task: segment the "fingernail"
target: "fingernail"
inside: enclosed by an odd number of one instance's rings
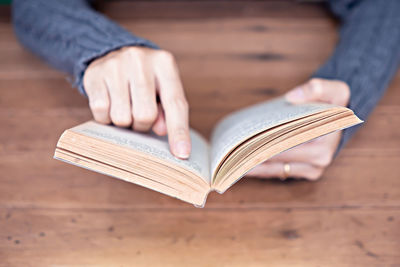
[[[176,156],[183,159],[187,159],[189,157],[190,153],[190,147],[188,142],[186,141],[178,141],[175,145],[175,150]]]
[[[299,101],[304,100],[305,96],[303,90],[299,87],[295,89],[294,89],[286,94],[286,99],[290,102],[295,102]]]

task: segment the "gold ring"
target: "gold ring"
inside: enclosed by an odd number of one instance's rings
[[[283,168],[283,175],[281,179],[282,181],[286,180],[289,176],[290,174],[291,168],[289,163],[284,163]]]

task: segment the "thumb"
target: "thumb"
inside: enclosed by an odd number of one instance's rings
[[[315,79],[311,79],[310,81],[289,91],[285,96],[287,101],[293,104],[297,104],[311,102],[323,102],[330,103],[338,105],[346,106],[350,97],[350,92],[349,88],[347,84],[341,81],[335,80]]]

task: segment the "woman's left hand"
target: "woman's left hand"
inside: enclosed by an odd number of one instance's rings
[[[304,178],[310,180],[316,180],[320,178],[331,162],[338,146],[342,133],[338,131],[303,144],[277,155],[260,165],[251,170],[247,175],[262,178],[279,178],[284,179],[288,177],[295,178]],[[336,80],[327,80],[314,78],[304,84],[299,86],[288,92],[285,96],[286,100],[294,104],[313,102],[324,102],[343,106],[347,106],[350,98],[350,90],[348,85],[344,82]]]

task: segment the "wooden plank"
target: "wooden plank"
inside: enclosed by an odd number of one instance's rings
[[[3,110],[3,111],[15,109],[15,111],[28,111],[34,109],[38,111],[48,110],[52,108],[73,108],[80,107],[81,109],[88,107],[87,99],[80,94],[76,88],[72,88],[70,84],[64,79],[57,78],[55,79],[26,79],[10,79],[4,80],[0,79],[0,106]]]
[[[320,182],[292,181],[283,183],[276,181],[267,181],[245,178],[222,195],[210,193],[206,208],[225,207],[235,208],[276,207],[288,208],[297,207],[336,208],[345,206],[354,207],[396,207],[400,206],[399,180],[398,151],[396,156],[381,156],[360,157],[353,156],[337,160],[329,169]],[[179,208],[192,208],[190,205],[141,187],[59,162],[52,159],[52,150],[47,153],[37,150],[36,154],[22,155],[18,156],[19,162],[16,156],[12,156],[7,160],[2,160],[0,166],[2,173],[0,181],[0,207],[29,207],[76,208],[80,207],[91,208],[129,208],[133,207],[148,208],[174,207]],[[376,167],[368,168],[373,160]]]
[[[28,126],[33,127],[38,124],[46,124],[47,120],[49,125],[54,125],[53,132],[54,138],[64,129],[83,119],[90,119],[91,115],[85,98],[80,96],[77,92],[67,88],[60,90],[63,88],[52,88],[52,83],[48,82],[38,83],[44,86],[37,90],[37,92],[34,85],[31,91],[28,84],[25,91],[10,87],[15,90],[1,90],[6,87],[0,87],[1,94],[0,103],[3,108],[0,109],[0,120],[3,126],[10,125],[9,127],[14,127],[16,132],[24,132]],[[233,94],[226,93],[226,98],[223,94],[219,94],[215,87],[208,90],[188,91],[188,97],[191,109],[191,125],[202,132],[206,136],[208,136],[218,119],[227,114],[240,108],[271,97],[271,96],[260,94],[254,89],[245,90],[239,86],[239,88],[232,87]],[[369,130],[362,131],[365,136],[371,136],[365,140],[356,138],[362,142],[371,142],[370,146],[378,147],[384,145],[384,141],[392,145],[399,140],[391,137],[399,137],[398,129],[390,126],[398,124],[399,106],[395,103],[400,97],[399,90],[389,90],[387,95],[368,121],[363,128],[366,128],[369,124]],[[42,127],[32,138],[42,136],[42,131],[50,131]],[[5,142],[8,138],[12,138],[4,133],[0,135]],[[282,92],[276,91],[272,91],[272,96],[277,96]],[[31,114],[35,114],[37,119],[30,119]],[[198,101],[198,99],[206,99],[206,101]],[[18,120],[18,124],[14,126],[16,120]],[[366,146],[361,143],[360,146]]]
[[[217,18],[238,17],[243,18],[266,17],[306,19],[307,18],[323,18],[329,15],[328,10],[320,3],[309,3],[292,0],[276,1],[257,1],[253,0],[247,1],[217,0],[219,1],[209,0],[203,1],[199,0],[179,1],[145,1],[116,1],[112,3],[105,1],[98,4],[97,8],[102,12],[113,19],[118,20],[132,20],[155,19],[159,20],[172,19],[190,19]]]
[[[11,11],[9,6],[1,5],[0,6],[0,24],[2,23],[9,24],[9,22],[11,19]]]
[[[51,209],[0,209],[0,255],[2,259],[2,266],[169,266],[349,266],[396,266],[400,261],[400,211],[396,209],[337,209],[277,210],[273,209],[237,210],[224,209],[206,210],[193,209],[185,210],[164,209],[152,210],[131,209],[123,210],[88,210],[79,208],[75,210]]]
[[[106,205],[111,207],[132,206],[188,206],[179,202],[146,189],[61,163],[52,159],[54,147],[63,130],[91,117],[88,110],[77,108],[52,109],[45,111],[32,111],[12,110],[0,112],[0,120],[4,129],[13,129],[12,136],[4,131],[0,132],[0,166],[3,171],[0,175],[0,202],[24,206],[34,203],[39,206],[61,206],[74,207],[82,205],[90,207]],[[398,144],[400,129],[389,125],[400,125],[400,107],[379,106],[365,126],[329,169],[322,180],[316,183],[304,182],[283,183],[279,182],[267,182],[246,180],[237,184],[224,195],[211,194],[207,206],[232,206],[237,205],[253,207],[258,206],[344,206],[348,205],[385,206],[399,205],[400,197],[399,161],[400,151]],[[200,111],[193,114],[193,123],[202,130],[207,124]],[[12,189],[18,187],[18,192]],[[36,129],[33,133],[31,129]]]
[[[207,69],[209,76],[205,78],[196,76],[196,74],[190,74],[183,76],[187,96],[192,110],[217,110],[232,111],[238,108],[277,96],[285,92],[297,84],[299,84],[304,80],[299,80],[292,77],[286,80],[273,78],[269,79],[262,75],[249,79],[237,77],[223,79],[218,77],[217,69],[211,65],[207,65]],[[71,88],[70,84],[64,79],[57,78],[37,79],[0,79],[0,105],[4,108],[16,108],[20,109],[31,108],[47,109],[51,107],[87,107],[87,102],[76,90]],[[396,106],[400,97],[400,75],[397,75],[388,89],[380,104],[384,106]],[[205,101],[198,101],[199,97],[207,100]]]
[[[336,39],[336,31],[333,23],[323,18],[306,18],[301,20],[272,18],[249,18],[243,21],[237,18],[215,19],[200,19],[193,21],[150,21],[126,22],[122,25],[139,35],[147,38],[159,44],[164,49],[169,50],[175,54],[181,67],[182,77],[193,73],[200,77],[211,73],[206,71],[208,66],[213,65],[214,69],[218,69],[221,78],[238,77],[247,77],[248,79],[260,76],[260,72],[270,78],[279,77],[283,80],[294,75],[303,79],[310,75],[329,54]],[[5,37],[0,40],[0,51],[4,51],[0,65],[0,79],[21,78],[38,78],[43,77],[52,78],[61,76],[34,56],[25,51],[16,41],[11,28],[6,25],[0,25],[0,34]],[[260,27],[266,30],[260,31]]]

